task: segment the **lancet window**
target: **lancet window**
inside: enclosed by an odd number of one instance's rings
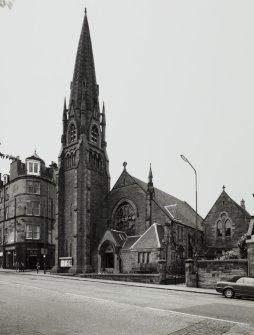
[[[68,140],[69,143],[76,141],[77,134],[76,132],[76,128],[74,124],[71,124],[69,130],[69,135],[68,133],[69,137],[68,135],[69,142]]]

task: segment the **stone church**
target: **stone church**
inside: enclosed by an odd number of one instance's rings
[[[184,260],[193,256],[202,247],[203,235],[201,223],[202,219],[188,204],[154,187],[152,169],[148,171],[148,181],[144,182],[130,175],[127,170],[127,163],[124,163],[123,171],[113,188],[110,190],[109,160],[107,153],[105,107],[99,105],[99,87],[96,80],[95,67],[91,40],[87,16],[85,12],[76,58],[68,105],[64,102],[62,122],[63,127],[57,179],[57,198],[55,236],[55,266],[52,270],[59,272],[82,273],[94,272],[133,273],[156,273],[158,269],[158,264],[163,263],[168,273],[178,273],[183,272]]]

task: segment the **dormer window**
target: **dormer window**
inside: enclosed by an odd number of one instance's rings
[[[73,124],[71,124],[69,131],[69,143],[76,141],[76,135],[77,137],[76,128],[74,124]]]
[[[30,161],[30,159],[27,163],[27,173],[33,175],[40,175],[40,162],[38,161]]]
[[[96,126],[95,125],[92,127],[91,134],[91,141],[95,144],[97,144],[98,140],[98,130]]]

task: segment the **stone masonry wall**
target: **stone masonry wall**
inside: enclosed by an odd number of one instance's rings
[[[228,196],[226,192],[222,192],[221,196],[217,200],[205,219],[203,223],[204,225],[205,238],[205,242],[206,248],[210,248],[215,250],[218,249],[226,251],[232,249],[238,250],[237,243],[241,236],[247,232],[249,224],[249,219],[247,213],[239,206]],[[220,217],[222,213],[227,213],[228,218],[230,218],[232,225],[232,233],[230,237],[226,236],[217,237],[216,226],[216,222]]]
[[[216,282],[222,280],[228,280],[234,276],[241,275],[248,275],[248,260],[241,260],[237,259],[235,260],[210,260],[198,261],[198,286],[201,288],[213,288],[216,286]]]

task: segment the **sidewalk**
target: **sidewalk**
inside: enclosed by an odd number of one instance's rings
[[[56,274],[52,274],[49,272],[43,273],[43,270],[40,270],[38,274],[37,274],[36,270],[26,270],[23,272],[17,272],[11,269],[0,269],[0,273],[2,272],[6,272],[19,275],[30,275],[46,277],[52,277],[66,279],[70,280],[74,280],[90,282],[94,282],[105,283],[115,285],[132,286],[137,287],[141,287],[154,289],[180,291],[185,292],[200,293],[204,294],[221,295],[214,289],[209,289],[190,287],[186,287],[185,284],[171,285],[166,285],[154,284],[134,282],[120,281],[100,279],[84,278],[77,276],[71,275]]]

